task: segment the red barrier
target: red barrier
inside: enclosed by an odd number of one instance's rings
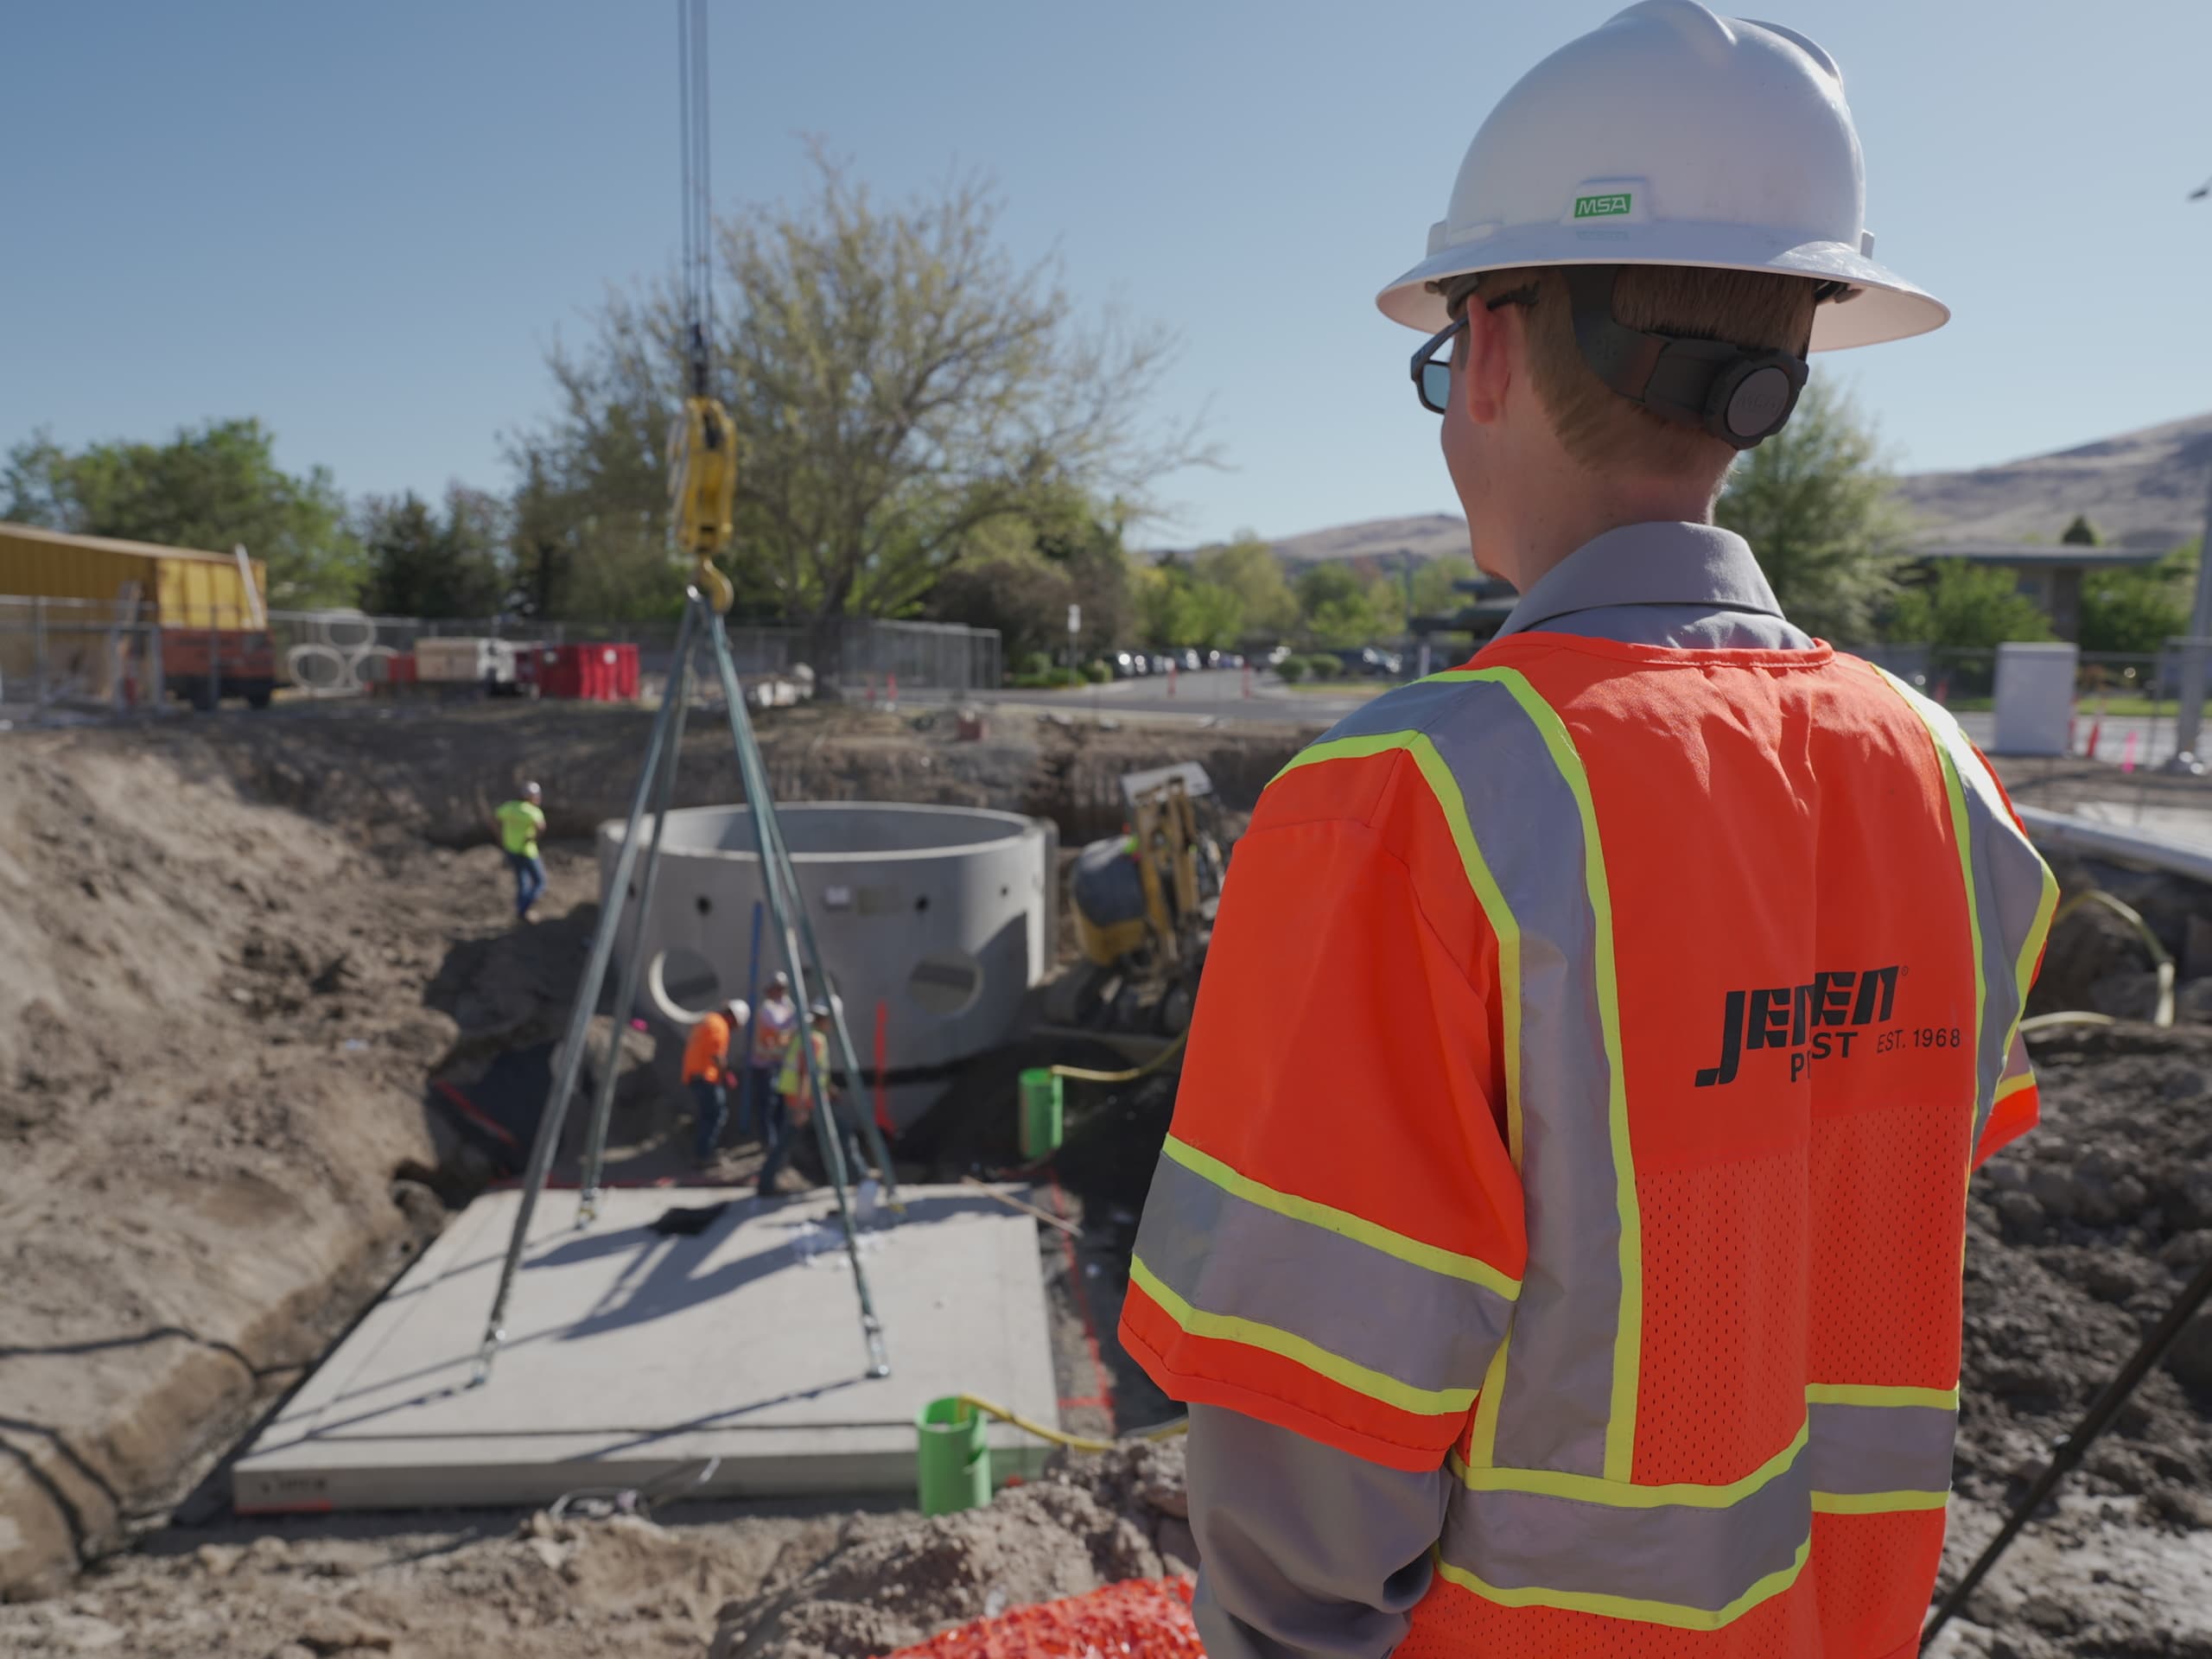
[[[639,652],[634,645],[569,644],[539,648],[535,653],[531,676],[544,697],[607,702],[635,700],[639,691]]]
[[[1192,1585],[1188,1580],[1127,1580],[1077,1598],[1011,1610],[995,1618],[976,1621],[887,1656],[885,1659],[1084,1659],[1089,1656],[1142,1656],[1142,1659],[1205,1659],[1190,1611]]]
[[[887,1029],[888,1012],[887,1001],[879,1001],[875,1012],[874,1052],[874,1067],[875,1074],[874,1113],[877,1127],[887,1137],[894,1134],[894,1127],[887,1109]]]

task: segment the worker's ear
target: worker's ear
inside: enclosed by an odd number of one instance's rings
[[[1476,425],[1492,425],[1501,417],[1507,395],[1524,356],[1519,307],[1502,307],[1496,312],[1484,306],[1478,295],[1469,297],[1466,308],[1467,326],[1459,337],[1452,382],[1453,395],[1465,417]]]

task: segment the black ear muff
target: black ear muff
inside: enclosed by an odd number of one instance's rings
[[[1611,297],[1621,267],[1615,265],[1568,266],[1566,274],[1578,347],[1586,364],[1611,390],[1671,422],[1700,428],[1739,450],[1751,448],[1785,425],[1805,383],[1808,371],[1803,359],[1788,353],[1632,329],[1616,321]]]
[[[1770,351],[1745,353],[1714,376],[1702,415],[1706,429],[1739,449],[1749,448],[1783,428],[1791,413],[1807,378],[1807,365],[1801,359],[1786,353]]]

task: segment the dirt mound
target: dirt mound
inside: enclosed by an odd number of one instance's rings
[[[782,1582],[772,1579],[756,1599],[723,1610],[713,1659],[864,1659],[918,1643],[947,1628],[1016,1606],[1080,1594],[1120,1580],[1185,1572],[1196,1566],[1196,1546],[1190,1537],[1180,1446],[1168,1442],[1118,1450],[1098,1459],[1065,1459],[1038,1482],[1003,1491],[984,1509],[920,1521],[909,1516],[857,1516],[848,1522],[830,1554]]]
[[[554,836],[585,836],[627,808],[647,712],[544,704],[467,709],[316,706],[256,716],[10,734],[0,749],[0,1596],[50,1586],[172,1503],[270,1395],[295,1379],[441,1219],[438,1198],[461,1202],[488,1167],[424,1102],[431,1078],[488,1090],[558,1035],[595,914],[596,878],[588,845],[547,843],[553,885],[531,930],[513,925],[489,814],[527,776],[543,781]],[[887,798],[1050,813],[1071,834],[1119,823],[1119,773],[1176,757],[1203,759],[1244,804],[1297,743],[1295,734],[1159,729],[1116,733],[1024,715],[995,716],[988,741],[958,742],[951,719],[845,708],[777,710],[761,723],[772,781],[786,798]],[[740,799],[726,732],[695,721],[681,778],[685,803]],[[615,1135],[661,1136],[672,1119],[641,1071]]]
[[[2212,1033],[2116,1027],[2054,1032],[2031,1039],[2044,1101],[2044,1126],[1987,1164],[1971,1190],[1961,1426],[1946,1580],[1963,1569],[2120,1365],[2212,1251]],[[2056,1512],[2037,1522],[1977,1596],[1973,1613],[2000,1636],[1968,1631],[1966,1650],[2009,1651],[2027,1659],[2076,1651],[2124,1656],[2212,1651],[2212,1315],[2200,1317],[2165,1368],[2151,1374],[2069,1483]]]
[[[776,1516],[708,1525],[659,1525],[639,1516],[560,1522],[542,1513],[516,1523],[493,1516],[409,1516],[410,1530],[363,1525],[356,1516],[294,1524],[289,1536],[239,1532],[165,1553],[113,1556],[82,1580],[67,1599],[0,1609],[0,1649],[26,1657],[129,1653],[136,1659],[208,1659],[211,1655],[299,1659],[392,1654],[408,1659],[480,1659],[486,1655],[530,1654],[535,1659],[570,1659],[652,1652],[695,1656],[704,1652],[720,1606],[755,1595],[770,1573],[817,1559],[833,1544],[842,1522]]]
[[[239,796],[221,743],[161,728],[29,734],[0,744],[0,1592],[29,1589],[119,1540],[139,1516],[173,1499],[269,1394],[291,1382],[442,1218],[429,1190],[457,1145],[424,1108],[424,1081],[461,1053],[545,1027],[544,1007],[568,995],[560,922],[524,944],[515,940],[497,854],[396,843],[371,848],[345,831]],[[589,866],[556,856],[556,906],[593,891]]]
[[[532,777],[543,784],[550,833],[556,838],[588,837],[603,820],[626,816],[652,714],[644,708],[513,703],[460,708],[322,706],[226,727],[221,745],[226,768],[247,794],[325,820],[461,847],[489,841],[493,808]],[[1054,819],[1069,843],[1116,831],[1126,817],[1118,783],[1124,772],[1187,759],[1203,762],[1231,810],[1248,810],[1266,783],[1311,735],[1291,728],[1101,727],[1087,721],[994,710],[984,741],[959,741],[957,720],[943,709],[901,715],[848,705],[810,705],[762,712],[756,723],[771,785],[779,800],[889,800],[1014,810]],[[742,800],[727,728],[713,711],[698,711],[686,731],[676,798],[683,807]]]

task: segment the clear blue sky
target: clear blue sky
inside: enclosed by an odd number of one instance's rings
[[[287,466],[327,465],[348,493],[506,483],[499,436],[547,409],[543,351],[606,290],[660,269],[677,239],[673,8],[663,0],[289,0],[22,3],[8,7],[0,193],[0,447],[46,425],[63,442],[159,435],[204,417],[256,414],[274,428]],[[1395,0],[1130,0],[1106,8],[998,0],[717,4],[712,17],[715,191],[722,206],[804,188],[805,133],[822,134],[878,190],[897,195],[977,166],[1000,181],[1013,252],[1060,251],[1075,294],[1168,322],[1185,342],[1161,416],[1204,410],[1232,469],[1172,480],[1182,513],[1146,539],[1182,544],[1252,525],[1269,536],[1452,505],[1433,436],[1403,378],[1412,338],[1373,311],[1372,293],[1420,254],[1467,141],[1497,95],[1537,58],[1614,10],[1606,3],[1435,6]],[[2212,203],[2183,200],[2212,169],[2212,4],[2171,0],[2102,9],[2038,0],[1759,0],[1840,60],[1868,156],[1869,218],[1884,257],[1954,305],[1955,321],[1935,337],[1834,357],[1905,469],[1967,467],[2031,454],[2212,409]]]

